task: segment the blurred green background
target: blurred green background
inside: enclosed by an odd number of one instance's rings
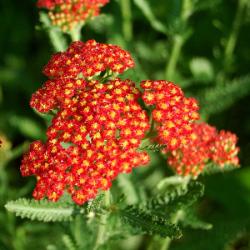
[[[83,41],[90,39],[117,44],[131,51],[137,63],[136,68],[125,73],[123,77],[129,77],[138,83],[144,79],[165,79],[172,80],[179,84],[189,96],[195,96],[200,101],[202,117],[207,121],[219,129],[229,130],[237,134],[239,138],[241,169],[229,173],[219,174],[200,178],[206,184],[206,194],[197,208],[204,219],[214,225],[213,230],[205,231],[187,229],[182,239],[173,243],[171,249],[182,250],[245,250],[250,249],[250,106],[250,0],[190,0],[184,9],[182,0],[111,0],[109,4],[102,9],[102,14],[82,29]],[[43,138],[46,127],[46,122],[29,107],[29,100],[33,92],[41,86],[45,79],[41,72],[53,52],[48,35],[39,21],[39,14],[34,1],[30,0],[24,1],[0,1],[0,136],[3,141],[9,141],[0,151],[0,249],[44,249],[54,241],[63,225],[38,223],[17,219],[12,214],[8,214],[3,207],[7,200],[30,196],[35,182],[32,178],[21,178],[19,171],[20,159],[23,151],[31,141]]]

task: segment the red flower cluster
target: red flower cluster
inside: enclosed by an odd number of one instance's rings
[[[86,80],[105,71],[110,71],[116,73],[122,73],[129,68],[134,67],[134,62],[129,53],[114,45],[101,44],[93,40],[90,40],[85,43],[78,41],[80,42],[73,42],[67,51],[53,55],[49,62],[45,67],[43,73],[54,80],[49,80],[44,84],[43,88],[39,89],[32,97],[30,105],[40,112],[47,112],[50,110],[63,107],[68,105],[72,97],[76,95],[78,91],[84,89],[86,85]]]
[[[215,127],[213,127],[205,123],[198,123],[193,125],[193,132],[192,136],[194,140],[182,145],[176,150],[171,151],[168,159],[168,163],[178,174],[183,175],[191,175],[195,177],[201,173],[205,166],[209,161],[213,162],[217,164],[223,168],[226,164],[229,164],[237,166],[239,161],[237,155],[240,149],[236,147],[237,139],[236,135],[229,132],[221,131],[218,132]]]
[[[113,45],[98,43],[94,40],[90,40],[85,43],[78,41],[72,43],[66,52],[58,53],[54,54],[51,59],[44,69],[43,73],[48,77],[57,78],[65,77],[69,78],[73,78],[81,76],[86,78],[87,77],[91,77],[102,72],[106,70],[110,70],[115,73],[122,73],[129,68],[134,67],[134,62],[130,54],[126,51],[117,46]]]
[[[153,118],[156,123],[157,137],[157,141],[162,144],[166,144],[168,150],[173,150],[178,148],[182,145],[188,143],[192,138],[192,124],[194,120],[198,120],[199,118],[198,110],[199,108],[196,100],[192,98],[186,98],[184,94],[180,88],[176,85],[171,82],[160,80],[162,81],[143,81],[140,86],[145,90],[143,95],[143,99],[146,105],[154,105],[153,112],[152,111]]]
[[[47,142],[37,141],[31,144],[29,152],[23,158],[21,168],[22,176],[37,175],[37,184],[33,193],[34,199],[41,199],[45,197],[53,201],[57,201],[66,189],[71,195],[73,200],[78,204],[82,204],[88,200],[94,198],[99,190],[107,190],[119,173],[128,173],[135,167],[147,164],[149,160],[148,154],[138,150],[145,133],[149,130],[150,126],[146,112],[141,107],[138,102],[139,97],[143,99],[146,105],[151,106],[153,122],[150,132],[157,133],[156,141],[167,146],[163,151],[169,154],[168,163],[175,169],[178,174],[197,176],[209,160],[223,166],[229,163],[236,165],[238,164],[236,141],[236,136],[228,132],[217,132],[215,128],[203,123],[199,124],[194,123],[199,119],[198,105],[195,99],[185,97],[181,89],[171,82],[163,81],[142,81],[141,86],[144,90],[143,96],[131,80],[114,79],[114,75],[134,66],[134,62],[129,53],[116,46],[103,44],[91,40],[85,43],[81,42],[73,42],[66,52],[55,54],[44,68],[44,74],[50,78],[31,98],[31,106],[40,112],[45,113],[53,110],[57,111],[47,132]]]
[[[33,95],[31,102],[31,106],[41,112],[47,112],[53,109],[59,109],[47,131],[48,141],[44,144],[38,140],[31,145],[29,152],[24,156],[21,167],[22,176],[36,175],[38,182],[33,194],[35,199],[41,199],[45,197],[53,201],[57,201],[66,189],[76,203],[81,204],[90,199],[95,197],[99,189],[105,190],[109,188],[113,179],[120,173],[128,173],[134,168],[148,163],[150,157],[146,154],[137,150],[149,126],[147,115],[142,109],[138,103],[140,92],[130,80],[123,81],[118,78],[104,83],[97,80],[89,80],[80,78],[94,75],[98,72],[112,68],[122,64],[123,70],[119,69],[120,73],[134,63],[128,53],[115,46],[98,44],[92,40],[85,44],[79,42],[73,43],[67,52],[54,56],[44,70],[46,75],[55,78],[46,82],[44,86]],[[90,73],[86,68],[94,70]],[[104,64],[99,68],[100,63]],[[88,54],[87,47],[90,51]]]
[[[52,22],[52,24],[58,26],[64,31],[72,30],[75,26],[83,24],[87,19],[98,15],[100,11],[100,8],[109,2],[109,0],[38,0],[37,5],[40,8],[45,8],[49,10],[49,16]]]

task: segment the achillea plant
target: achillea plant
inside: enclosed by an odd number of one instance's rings
[[[75,232],[80,229],[75,222],[80,218],[84,225],[85,240],[73,239],[68,235],[64,235],[63,240],[69,249],[95,250],[105,248],[114,239],[135,234],[144,234],[153,235],[148,249],[156,249],[154,244],[156,235],[165,238],[156,244],[164,250],[172,238],[177,239],[181,237],[180,223],[192,225],[208,230],[212,226],[194,217],[190,223],[190,217],[187,213],[196,200],[202,196],[204,189],[203,185],[193,180],[213,163],[217,171],[229,166],[238,167],[238,155],[237,136],[229,132],[219,131],[200,120],[198,103],[194,98],[186,97],[181,88],[172,82],[164,80],[145,80],[138,84],[119,75],[136,65],[130,53],[115,45],[100,43],[90,40],[86,42],[75,41],[65,51],[54,54],[44,68],[43,73],[49,79],[31,97],[30,106],[44,116],[49,117],[49,125],[46,132],[46,141],[38,140],[33,142],[23,157],[21,165],[22,176],[35,176],[37,181],[33,194],[34,200],[21,199],[7,203],[6,208],[19,216],[42,221],[73,221],[70,227]],[[98,15],[100,7],[104,6],[109,0],[38,0],[37,7],[47,9],[53,25],[59,26],[63,32],[70,32],[76,28],[79,36],[81,27],[88,18]],[[167,157],[168,166],[178,175],[159,179],[154,192],[142,181],[133,183],[128,174],[138,167],[145,166],[150,169],[151,157]],[[61,37],[57,35],[57,48],[61,47]],[[56,31],[53,26],[50,36],[54,39]],[[165,171],[164,166],[160,171]],[[114,188],[110,189],[114,182]]]
[[[84,43],[79,41],[73,42],[65,52],[55,53],[42,72],[49,78],[42,87],[33,94],[29,105],[39,112],[53,116],[47,131],[47,142],[36,141],[31,144],[28,152],[24,155],[21,166],[22,176],[36,175],[37,182],[32,196],[41,202],[22,200],[7,203],[6,208],[21,216],[46,221],[59,221],[72,220],[76,214],[84,214],[85,218],[96,217],[87,224],[90,231],[99,224],[99,229],[93,243],[90,237],[87,241],[95,250],[104,243],[105,237],[113,231],[122,230],[124,223],[131,226],[129,232],[143,234],[159,235],[162,237],[179,238],[181,234],[176,216],[194,203],[203,193],[203,186],[190,180],[198,176],[210,161],[216,163],[218,169],[227,164],[238,166],[236,136],[229,132],[219,131],[204,123],[199,123],[198,102],[193,98],[187,98],[180,87],[169,81],[142,81],[140,90],[130,79],[122,80],[117,75],[134,66],[134,61],[129,53],[114,45],[100,43],[91,40]],[[125,202],[123,198],[114,198],[112,205],[109,190],[114,180],[124,173],[130,173],[133,169],[150,163],[150,149],[158,148],[168,159],[168,164],[179,175],[189,176],[179,178],[174,189],[164,191],[159,184],[158,196],[150,197],[141,204],[130,204]],[[126,179],[125,184],[131,190],[138,189]],[[115,225],[108,223],[114,216],[120,222]],[[69,193],[73,203],[65,197],[65,192]],[[204,228],[211,227],[202,221]],[[162,182],[169,182],[167,177]],[[156,142],[160,147],[154,147]],[[83,249],[93,249],[88,246]],[[162,213],[168,210],[168,214]]]
[[[45,144],[40,141],[32,142],[29,152],[24,156],[21,167],[22,176],[37,175],[37,185],[33,193],[34,198],[39,200],[45,197],[56,202],[63,194],[66,189],[78,205],[96,197],[99,190],[107,190],[119,173],[129,173],[135,167],[147,164],[150,160],[147,152],[142,152],[138,150],[147,132],[149,138],[165,145],[164,152],[170,153],[169,164],[180,174],[197,176],[209,159],[222,166],[226,163],[237,163],[237,151],[235,147],[236,139],[231,134],[222,132],[218,134],[215,129],[203,124],[194,124],[199,118],[197,101],[192,98],[187,98],[179,87],[171,82],[163,81],[142,81],[141,86],[145,92],[140,92],[132,81],[119,79],[115,76],[134,66],[134,62],[129,53],[116,46],[98,43],[93,40],[86,42],[73,42],[66,52],[58,53],[54,55],[44,69],[44,74],[51,78],[32,96],[31,106],[40,112],[45,113],[55,110],[55,115],[47,131],[47,140]],[[143,99],[146,105],[154,105],[149,114],[137,103],[139,98]],[[150,125],[148,115],[152,117]]]
[[[69,31],[73,29],[77,26],[83,25],[86,21],[86,20],[99,14],[100,8],[109,2],[109,0],[38,0],[37,5],[40,8],[44,8],[48,10],[48,14],[51,20],[53,25],[60,27],[64,31]]]
[[[22,198],[5,204],[8,210],[23,218],[34,219],[45,222],[65,222],[62,243],[69,250],[86,250],[123,249],[116,241],[138,234],[148,236],[135,239],[142,244],[137,248],[151,250],[156,249],[167,250],[172,239],[178,239],[182,236],[181,226],[189,226],[196,229],[210,229],[212,226],[196,217],[193,205],[204,194],[204,186],[197,181],[199,175],[239,168],[237,136],[229,131],[220,131],[201,120],[199,102],[194,98],[186,96],[181,87],[171,81],[163,80],[144,80],[138,83],[124,77],[123,73],[134,67],[135,63],[130,53],[115,45],[99,43],[94,40],[81,42],[81,27],[91,18],[98,15],[101,7],[107,4],[110,0],[38,0],[37,5],[41,11],[40,20],[48,32],[55,50],[61,52],[53,54],[43,71],[48,80],[31,96],[30,106],[47,121],[46,139],[39,139],[31,143],[21,162],[21,173],[23,177],[34,176],[36,180],[36,185],[33,191],[33,199]],[[195,1],[183,0],[177,9],[181,7],[180,19],[176,19],[174,25],[167,27],[157,20],[146,0],[133,1],[150,21],[153,28],[168,36],[169,42],[173,33],[173,47],[170,51],[165,73],[166,79],[173,79],[181,49],[192,32],[185,24],[196,9]],[[130,1],[119,0],[123,22],[124,42],[132,42],[133,36],[132,17]],[[4,154],[13,156],[4,160],[4,166],[13,159],[14,151],[9,148],[6,154],[6,141],[0,140],[0,159]],[[48,245],[46,249],[57,249],[56,245]],[[197,60],[192,67],[195,75],[199,75],[195,69]],[[71,38],[73,42],[68,46],[67,41]],[[166,164],[174,174],[166,170]],[[8,190],[6,185],[1,194]],[[211,80],[214,73],[208,61],[212,73]],[[217,105],[212,97],[212,104]],[[208,106],[207,110],[214,109]],[[221,80],[225,77],[222,73]]]

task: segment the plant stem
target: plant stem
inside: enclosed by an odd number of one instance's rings
[[[173,39],[174,43],[174,46],[173,46],[169,61],[168,62],[166,68],[166,79],[172,80],[173,74],[175,70],[180,53],[181,50],[183,45],[184,41],[181,35],[175,35]]]
[[[40,20],[44,27],[46,28],[50,39],[53,47],[56,52],[66,50],[67,46],[67,44],[62,32],[59,28],[52,26],[51,22],[47,14],[41,12],[40,15]]]
[[[133,36],[132,18],[131,5],[131,4],[130,0],[120,0],[121,12],[122,12],[123,24],[122,22],[123,28],[122,26],[123,31],[123,35],[126,42],[130,42],[132,40]]]
[[[95,243],[93,250],[97,250],[99,246],[103,244],[107,230],[106,226],[107,224],[108,213],[104,213],[106,214],[101,215],[100,222],[97,233],[97,235]],[[104,204],[106,207],[110,205],[110,203],[111,195],[109,190],[106,190],[104,194]]]
[[[216,83],[218,85],[222,85],[222,87],[225,83],[226,75],[230,70],[230,68],[232,64],[233,59],[233,55],[237,42],[240,28],[242,20],[244,8],[245,6],[246,0],[238,0],[238,4],[237,9],[234,20],[232,26],[231,32],[227,40],[224,51],[223,67],[221,71],[219,72],[217,76]]]
[[[174,44],[170,55],[170,58],[166,66],[165,74],[165,78],[171,80],[174,74],[176,67],[180,54],[180,53],[185,41],[186,41],[188,37],[188,33],[184,32],[179,34],[178,33],[173,36],[173,40]],[[184,0],[182,6],[182,8],[180,16],[180,20],[183,25],[186,23],[192,12],[193,6],[191,1],[189,0]]]
[[[237,11],[235,17],[232,27],[232,30],[230,34],[225,47],[224,58],[224,63],[225,71],[227,71],[232,61],[233,55],[233,53],[235,49],[239,33],[240,28],[242,21],[243,13],[245,5],[246,0],[239,0],[238,3]]]
[[[81,40],[81,31],[82,25],[78,25],[80,26],[77,26],[73,29],[69,32],[71,33],[69,33],[72,41],[77,41]]]
[[[168,237],[165,239],[164,240],[162,243],[162,245],[160,249],[161,250],[165,250],[169,249],[169,247],[171,243],[171,239]]]

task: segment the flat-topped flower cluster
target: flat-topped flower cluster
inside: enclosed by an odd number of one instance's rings
[[[164,81],[142,81],[141,86],[143,92],[139,90],[131,80],[121,80],[117,75],[134,66],[134,62],[130,54],[117,46],[98,43],[93,40],[86,42],[75,42],[71,44],[67,51],[53,55],[43,72],[50,79],[31,97],[31,107],[42,113],[54,111],[55,115],[47,132],[47,142],[36,141],[31,144],[29,152],[25,154],[21,167],[22,176],[37,175],[37,184],[33,193],[34,199],[41,199],[45,197],[55,202],[61,197],[65,190],[71,194],[73,200],[78,204],[82,204],[88,200],[95,198],[99,190],[106,190],[110,188],[112,181],[121,173],[130,173],[133,168],[148,164],[150,160],[148,153],[140,150],[141,141],[146,137],[166,146],[162,152],[168,155],[168,164],[179,174],[197,176],[209,160],[221,165],[228,164],[238,165],[236,141],[236,136],[228,132],[217,132],[215,128],[203,123],[197,123],[199,118],[197,101],[192,98],[187,98],[179,87],[172,82]],[[144,110],[140,104],[144,100]]]
[[[236,147],[237,139],[236,135],[229,132],[223,131],[217,131],[216,128],[209,125],[205,123],[194,123],[192,130],[192,136],[193,140],[181,145],[178,149],[171,151],[168,160],[168,164],[175,169],[176,172],[181,175],[188,175],[190,174],[196,177],[202,172],[208,163],[214,163],[222,168],[226,165],[233,165],[237,166],[239,164],[239,160],[237,156],[240,148]]]
[[[105,5],[110,1],[108,0],[38,0],[37,5],[40,8],[44,8],[48,10],[48,14],[51,20],[53,25],[60,27],[64,31],[69,31],[76,27],[76,26],[84,24],[85,21],[90,18],[99,15],[100,8]]]

